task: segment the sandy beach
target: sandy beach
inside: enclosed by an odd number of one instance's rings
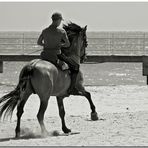
[[[66,135],[62,133],[61,126],[60,118],[59,118],[57,105],[55,97],[51,97],[49,103],[48,108],[45,115],[45,124],[49,133],[49,136],[45,138],[41,138],[40,129],[36,116],[39,106],[39,101],[38,96],[32,95],[28,101],[25,107],[25,111],[22,118],[22,122],[21,126],[22,130],[21,139],[14,139],[16,122],[16,118],[15,111],[11,122],[5,121],[0,123],[0,146],[98,146],[102,145],[111,146],[143,146],[148,145],[148,132],[147,134],[148,126],[148,86],[132,85],[119,85],[117,86],[110,86],[90,87],[86,87],[87,90],[91,92],[93,101],[96,106],[99,118],[99,121],[90,121],[90,110],[89,105],[87,101],[84,97],[76,96],[70,96],[69,98],[65,98],[64,102],[65,106],[66,114],[66,122],[68,127],[72,129],[73,132],[79,133],[80,134]],[[59,132],[59,136],[54,136],[53,133],[55,131]],[[1,92],[1,96],[5,93]]]

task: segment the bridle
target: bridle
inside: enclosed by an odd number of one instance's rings
[[[89,45],[88,44],[87,40],[86,35],[83,37],[83,44],[80,51],[84,50],[84,51],[83,55],[80,55],[76,54],[74,55],[80,58],[80,63],[84,63],[86,60],[87,59],[86,55],[87,57],[86,50],[85,48]],[[76,35],[77,35],[77,36],[81,33],[77,34],[73,32],[69,32],[68,35],[69,39]],[[72,45],[72,44],[71,43],[71,45]]]
[[[82,56],[80,56],[80,63],[84,63],[87,59],[86,49],[88,45],[87,39],[86,35],[82,38],[84,38],[83,45],[81,51],[83,48],[84,52]]]

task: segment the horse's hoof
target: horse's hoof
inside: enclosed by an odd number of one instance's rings
[[[70,133],[71,131],[71,130],[67,128],[63,128],[63,132],[66,133]]]
[[[16,133],[15,138],[18,139],[20,138],[20,133]]]
[[[97,112],[93,112],[95,113],[91,113],[91,120],[95,121],[99,119],[98,116]]]
[[[48,131],[43,131],[41,136],[42,138],[46,138],[48,135],[49,137],[49,135]]]
[[[61,134],[56,130],[52,132],[52,136],[59,136]]]

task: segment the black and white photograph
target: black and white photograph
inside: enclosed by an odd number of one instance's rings
[[[85,146],[148,146],[148,43],[148,1],[84,1],[0,1],[0,146]]]

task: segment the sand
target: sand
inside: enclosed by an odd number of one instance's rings
[[[16,122],[16,110],[10,123],[9,121],[0,122],[0,146],[98,146],[102,145],[107,146],[143,146],[148,145],[148,92],[148,86],[134,85],[121,85],[116,86],[110,86],[90,87],[86,87],[87,90],[91,92],[93,101],[96,106],[99,118],[99,121],[90,121],[90,111],[89,105],[87,101],[84,97],[76,96],[72,96],[64,100],[65,107],[66,113],[66,121],[67,125],[72,131],[78,134],[67,135],[63,134],[61,128],[61,124],[60,119],[58,113],[58,109],[55,97],[51,97],[49,103],[48,108],[45,115],[45,124],[49,134],[46,138],[42,138],[40,132],[40,128],[36,116],[39,106],[39,100],[36,95],[32,95],[28,101],[25,107],[25,111],[22,118],[21,127],[22,130],[20,139],[14,139]],[[56,131],[60,134],[57,136],[51,134]],[[1,97],[5,93],[2,89],[0,92]]]

